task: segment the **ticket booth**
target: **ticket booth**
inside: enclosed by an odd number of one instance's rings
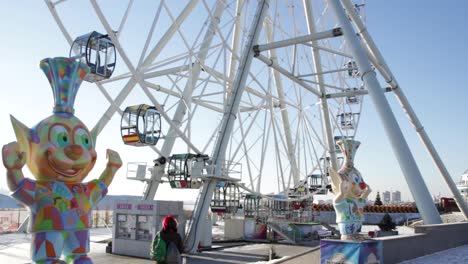
[[[146,258],[150,258],[150,248],[152,240],[156,234],[161,228],[162,219],[167,215],[171,215],[176,218],[179,224],[178,231],[183,239],[185,234],[185,218],[183,210],[183,201],[153,201],[131,200],[122,200],[116,202],[114,206],[113,221],[113,235],[112,252],[116,254]]]

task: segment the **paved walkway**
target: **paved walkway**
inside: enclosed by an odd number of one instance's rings
[[[421,257],[411,260],[401,262],[401,264],[441,264],[439,263],[448,264],[457,264],[468,263],[468,245],[464,245],[459,247],[450,249],[443,251],[438,252],[433,254]]]
[[[311,248],[307,246],[286,245],[276,244],[272,246],[268,244],[250,244],[233,247],[206,251],[200,254],[190,255],[186,257],[186,264],[217,264],[232,263],[241,264],[246,263],[265,262],[272,247],[279,256],[297,255],[305,252]],[[0,235],[0,263],[17,264],[31,263],[30,256],[30,235],[14,233],[12,234],[4,234]],[[108,263],[115,264],[129,264],[127,263],[137,264],[154,263],[153,260],[129,257],[105,253],[105,249],[108,244],[102,242],[111,237],[106,230],[97,230],[91,229],[91,250],[89,255],[93,259],[94,263],[104,264]]]

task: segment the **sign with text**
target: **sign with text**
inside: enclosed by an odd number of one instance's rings
[[[132,208],[132,204],[126,203],[120,203],[116,204],[116,209],[125,210],[131,210]]]
[[[138,210],[153,210],[154,206],[153,208],[153,204],[138,204],[137,207]]]

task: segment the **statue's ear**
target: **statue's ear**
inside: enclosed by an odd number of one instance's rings
[[[96,141],[98,133],[98,126],[95,126],[91,131],[91,135],[94,143],[94,147],[96,147],[97,142]]]
[[[328,168],[328,169],[331,180],[332,190],[333,193],[336,194],[340,191],[340,184],[341,180],[342,180],[340,175],[331,167]]]
[[[21,151],[25,152],[29,152],[30,145],[31,139],[31,132],[29,128],[14,117],[11,114],[10,117],[15,134],[17,139],[18,145]]]

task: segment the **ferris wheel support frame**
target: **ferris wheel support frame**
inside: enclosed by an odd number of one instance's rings
[[[129,74],[134,76],[125,85],[117,96],[112,100],[110,96],[100,83],[95,83],[111,105],[109,107],[102,116],[93,129],[99,134],[104,128],[116,112],[119,112],[121,116],[124,113],[119,109],[123,102],[128,96],[138,82],[135,75],[131,71]],[[185,7],[163,35],[160,40],[146,57],[143,62],[137,66],[136,70],[139,71],[149,66],[156,58],[171,38],[177,31],[180,26],[194,9],[198,1],[199,0],[191,0]],[[73,40],[68,32],[65,28],[55,9],[55,4],[50,0],[44,0],[53,17],[70,46],[73,42]],[[153,148],[158,154],[160,154],[157,149]],[[94,6],[98,6],[96,2]]]
[[[209,174],[218,178],[222,178],[222,167],[225,159],[227,146],[231,135],[243,92],[245,89],[247,79],[254,54],[253,47],[256,43],[258,39],[266,12],[269,6],[269,0],[263,0],[258,2],[257,8],[252,25],[249,32],[248,39],[241,57],[232,88],[232,95],[228,99],[221,125],[220,131],[215,143],[214,151],[212,157],[212,164],[215,167],[210,170]],[[216,184],[217,180],[211,179],[205,179],[200,194],[200,199],[195,206],[192,219],[192,223],[188,231],[186,247],[187,251],[193,253],[196,251],[202,236],[203,232],[210,232],[211,228],[208,230],[203,230],[204,226],[202,222],[207,214]]]
[[[106,32],[113,42],[115,47],[121,55],[122,59],[134,77],[133,79],[137,81],[140,86],[158,111],[165,120],[174,130],[181,139],[193,150],[197,153],[201,153],[200,152],[197,147],[192,143],[169,117],[163,110],[162,106],[157,100],[149,91],[142,74],[139,69],[134,67],[124,51],[116,35],[112,30],[107,20],[104,16],[96,0],[90,0],[91,3],[99,19],[104,27]]]
[[[468,206],[458,190],[451,176],[429,137],[411,105],[392,72],[386,63],[384,58],[366,28],[352,6],[351,0],[340,0],[363,39],[367,49],[369,57],[387,82],[390,84],[400,104],[413,126],[419,137],[445,181],[453,195],[458,206],[463,213],[466,219],[468,220]]]
[[[183,22],[188,17],[195,7],[198,1],[199,0],[191,0],[184,8],[179,15],[166,31],[163,35],[158,43],[154,47],[146,57],[141,64],[137,66],[136,70],[141,71],[139,70],[150,66],[151,63],[155,60]],[[135,78],[135,74],[134,77],[129,80],[121,91],[113,101],[111,101],[111,105],[106,111],[96,125],[99,134],[104,128],[118,109],[120,113],[121,112],[119,108],[138,82]],[[59,26],[67,39],[67,40],[71,39],[68,33],[65,33],[62,29],[63,25],[60,20],[59,20],[54,8],[49,7],[53,15]],[[45,0],[48,5],[49,6],[50,0]]]
[[[394,152],[415,200],[419,211],[425,224],[441,224],[441,218],[431,198],[431,196],[407,143],[397,121],[377,79],[375,71],[373,70],[365,49],[359,42],[346,12],[340,0],[328,0],[330,6],[334,12],[338,21],[342,28],[345,40],[349,43],[351,51],[354,56],[357,65],[360,70],[362,79],[367,89],[381,120]]]
[[[202,43],[199,50],[198,63],[194,63],[191,70],[190,81],[187,82],[181,98],[173,117],[173,121],[179,128],[188,108],[189,110],[192,100],[193,88],[195,87],[200,75],[201,71],[200,63],[204,62],[206,58],[214,36],[215,34],[215,29],[220,22],[220,17],[224,10],[224,1],[218,0],[209,26],[206,32]],[[153,200],[158,188],[164,169],[160,170],[155,170],[156,174],[153,181],[149,182],[143,197],[144,200]],[[161,157],[165,157],[167,159],[171,153],[175,142],[177,133],[172,126],[169,129],[167,136],[161,149]],[[161,164],[162,168],[164,168],[166,164]]]
[[[330,161],[332,168],[336,170],[338,169],[337,158],[335,143],[333,137],[333,132],[330,119],[328,102],[328,98],[326,98],[326,89],[324,85],[324,79],[322,74],[316,74],[315,79],[318,84],[318,88],[322,95],[319,99],[321,104],[322,126],[323,127],[322,132],[326,141],[327,145],[327,150],[330,157]],[[311,2],[307,0],[303,0],[303,4],[305,8],[305,13],[308,29],[309,34],[316,32],[316,27]],[[323,72],[321,58],[319,50],[312,46],[318,46],[318,42],[315,40],[313,40],[311,49],[314,66],[317,73]],[[340,28],[341,35],[342,33]],[[327,174],[325,171],[325,175]]]
[[[280,107],[282,123],[283,123],[284,133],[286,141],[288,158],[290,162],[291,172],[292,173],[294,186],[298,186],[300,176],[298,167],[295,156],[295,146],[291,135],[291,131],[289,118],[288,111],[285,104],[284,105],[285,98],[282,79],[279,72],[272,69],[272,73],[274,78],[274,82],[280,102]],[[273,39],[273,35],[272,22],[265,19],[265,25],[267,41],[271,43]],[[277,57],[277,53],[275,48],[273,48],[268,50],[270,57],[275,58]],[[260,190],[260,180],[258,180],[257,185],[257,192],[261,191]],[[266,45],[257,45],[257,52],[261,51],[260,46],[268,46]]]

